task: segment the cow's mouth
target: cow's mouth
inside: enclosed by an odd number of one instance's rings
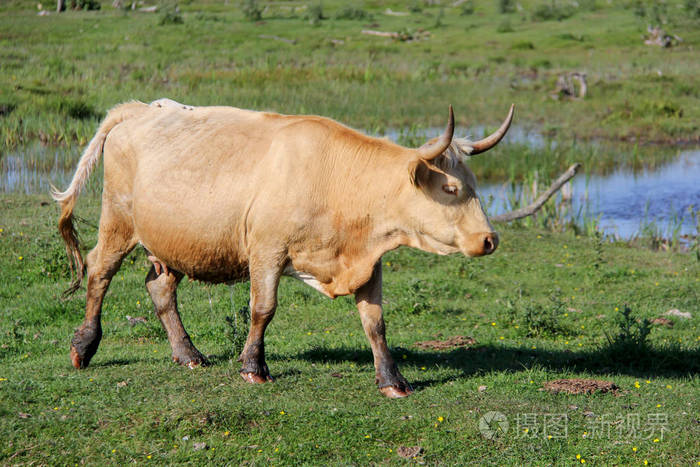
[[[497,232],[481,232],[467,235],[461,249],[466,256],[472,257],[476,257],[488,255],[492,253],[497,249],[499,242],[499,238]]]

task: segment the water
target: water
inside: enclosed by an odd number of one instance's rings
[[[590,219],[599,218],[599,226],[603,233],[625,239],[631,238],[639,234],[642,226],[653,224],[660,233],[668,238],[673,232],[674,228],[679,228],[679,234],[696,235],[697,231],[696,221],[689,211],[700,210],[700,150],[695,149],[682,152],[677,159],[661,168],[634,173],[627,170],[619,170],[605,176],[579,174],[571,182],[571,212],[580,218],[584,216]],[[484,201],[493,196],[493,202],[490,206],[489,214],[493,215],[502,213],[511,209],[508,203],[510,187],[503,184],[492,184],[480,187],[479,192]],[[540,186],[540,191],[546,188]]]
[[[81,152],[81,148],[71,147],[49,147],[38,143],[5,154],[0,161],[0,193],[49,193],[52,184],[61,189],[65,188],[69,183]]]
[[[604,233],[626,239],[639,235],[642,224],[653,224],[661,234],[668,237],[677,226],[680,234],[697,234],[697,226],[688,209],[700,210],[700,149],[683,151],[673,162],[659,168],[635,173],[629,170],[620,170],[604,176],[586,176],[581,172],[572,182],[572,203],[570,211],[580,220],[583,216],[589,219],[599,218],[599,225]],[[49,147],[37,144],[4,155],[0,161],[0,193],[48,193],[52,184],[59,188],[65,188],[69,183],[82,148]],[[484,201],[494,197],[489,209],[491,216],[511,209],[509,202],[510,184],[480,185],[479,193]],[[527,144],[537,148],[553,143],[539,135],[514,126],[502,144]],[[442,130],[437,128],[425,130],[425,136],[438,135]],[[401,136],[400,132],[389,132],[386,136],[395,139]],[[471,135],[480,136],[479,129],[471,128]],[[462,129],[459,135],[463,135],[467,132]],[[98,178],[99,168],[93,177]],[[540,191],[547,187],[539,186]]]

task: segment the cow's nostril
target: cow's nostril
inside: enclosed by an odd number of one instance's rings
[[[496,250],[496,244],[497,246],[496,240],[493,236],[489,234],[484,237],[484,254],[489,254]]]

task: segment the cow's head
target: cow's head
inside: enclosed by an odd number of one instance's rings
[[[512,105],[506,120],[496,132],[484,139],[474,142],[464,139],[453,139],[454,121],[452,108],[450,105],[449,120],[446,130],[440,137],[432,139],[420,148],[413,150],[412,159],[409,163],[409,171],[413,187],[412,205],[409,209],[414,226],[415,234],[411,240],[411,245],[427,251],[442,254],[448,254],[460,251],[467,256],[480,256],[492,253],[498,246],[498,235],[493,229],[484,211],[476,191],[476,178],[465,162],[468,157],[485,151],[496,145],[506,133],[512,120],[514,108]]]

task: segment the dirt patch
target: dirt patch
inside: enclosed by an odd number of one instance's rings
[[[651,320],[651,324],[664,326],[669,327],[673,327],[674,323],[670,319],[662,317],[658,317]]]
[[[397,455],[403,458],[410,459],[417,457],[423,453],[423,448],[419,446],[413,446],[409,447],[405,446],[400,446],[397,450]]]
[[[462,347],[470,348],[476,344],[476,340],[471,337],[459,336],[455,336],[442,341],[436,340],[416,342],[414,345],[422,349],[433,350],[443,350]]]
[[[544,383],[543,389],[551,393],[555,394],[563,392],[570,394],[592,394],[597,392],[617,394],[620,388],[613,382],[601,380],[573,379],[561,379]]]

